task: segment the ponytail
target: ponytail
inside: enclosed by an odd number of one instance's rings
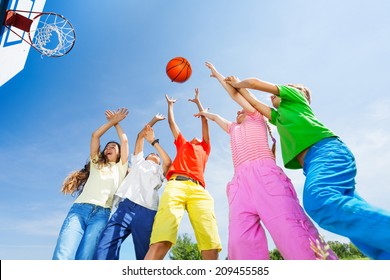
[[[268,122],[269,121],[265,121],[265,123],[267,127],[268,132],[271,138],[273,143],[272,146],[271,150],[275,158],[276,158],[276,140],[272,134],[271,128]]]

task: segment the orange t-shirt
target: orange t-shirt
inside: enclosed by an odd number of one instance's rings
[[[210,153],[210,144],[208,144],[203,140],[198,144],[194,144],[187,141],[180,132],[178,136],[174,143],[176,147],[177,154],[171,166],[166,175],[168,181],[173,173],[177,173],[185,175],[199,181],[202,186],[205,187],[204,174],[205,169],[207,160]]]

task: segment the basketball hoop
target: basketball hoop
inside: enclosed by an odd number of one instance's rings
[[[50,57],[60,57],[65,55],[73,48],[76,37],[74,29],[70,22],[66,18],[59,14],[50,12],[35,12],[16,10],[8,10],[6,13],[4,25],[6,27],[24,41],[31,45],[35,49],[43,55]],[[28,40],[22,37],[24,36],[18,33],[11,28],[14,27],[28,33]],[[30,19],[20,14],[20,13],[37,14],[34,18]]]

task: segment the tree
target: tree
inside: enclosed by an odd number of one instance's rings
[[[351,242],[347,244],[336,241],[329,241],[328,243],[333,251],[335,252],[340,259],[350,259],[348,260],[355,259],[361,259],[366,257],[365,255],[360,252],[356,246],[351,243]]]
[[[186,233],[181,236],[179,236],[176,243],[172,248],[170,251],[169,256],[171,260],[202,260],[201,254],[198,248],[197,243],[192,242],[191,237]]]
[[[197,243],[192,242],[191,237],[186,233],[178,237],[177,241],[170,251],[169,256],[171,260],[201,260],[202,258],[201,254],[198,248]],[[351,243],[342,243],[338,241],[329,241],[326,243],[326,247],[331,249],[335,252],[339,259],[350,260],[368,258],[358,250],[358,248]],[[269,252],[270,256],[270,260],[283,260],[283,258],[279,251],[275,248]]]
[[[282,256],[278,250],[279,249],[274,249],[269,252],[270,258],[270,260],[284,260]]]

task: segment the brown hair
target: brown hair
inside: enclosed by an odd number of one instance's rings
[[[69,174],[65,179],[62,185],[61,192],[62,192],[66,195],[68,194],[75,195],[79,195],[82,191],[85,184],[89,176],[90,170],[90,161],[88,161],[81,170],[75,171]]]
[[[116,161],[117,162],[119,162],[121,153],[121,148],[120,144],[114,141],[109,141],[105,146],[103,150],[103,151],[100,152],[100,148],[99,147],[99,152],[98,159],[94,159],[91,161],[95,164],[97,164],[98,168],[101,168],[109,162],[109,161],[105,154],[104,155],[104,150],[106,149],[109,144],[113,143],[117,145],[118,147],[118,155]]]
[[[268,122],[268,121],[265,120],[265,123],[267,127],[268,132],[271,138],[273,143],[272,146],[271,150],[275,158],[276,158],[276,140],[272,134],[271,128]]]
[[[85,184],[89,177],[90,171],[90,166],[91,162],[89,160],[81,170],[75,171],[69,174],[65,179],[62,185],[61,191],[66,195],[69,194],[77,196],[81,193]],[[118,156],[116,162],[119,162],[120,158],[120,151],[121,149],[120,144],[114,141],[109,141],[105,146],[102,153],[99,147],[99,154],[97,159],[93,159],[92,162],[95,164],[97,164],[98,168],[101,168],[108,163],[108,159],[104,153],[104,151],[108,144],[113,143],[117,145],[119,150]]]
[[[311,103],[311,93],[310,89],[302,84],[288,84],[288,86],[295,88],[302,92],[309,103],[310,105]]]

